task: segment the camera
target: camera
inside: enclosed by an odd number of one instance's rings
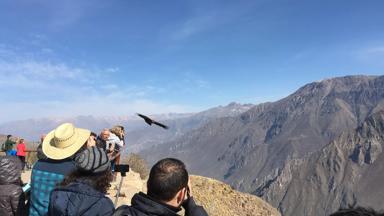
[[[115,165],[114,172],[120,172],[122,176],[126,176],[126,173],[129,172],[129,165],[127,164],[117,164],[119,165]]]

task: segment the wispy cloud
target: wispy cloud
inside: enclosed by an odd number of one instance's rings
[[[382,59],[384,58],[384,47],[383,43],[380,44],[372,45],[357,49],[352,55],[359,61],[370,66],[374,65],[383,66],[384,66]]]
[[[172,40],[181,40],[186,39],[207,29],[216,23],[215,21],[217,18],[216,16],[212,14],[213,15],[200,16],[196,17],[192,17],[183,22],[178,28],[178,29],[174,31],[171,35]]]
[[[257,1],[250,1],[246,3],[240,4],[235,1],[230,1],[226,2],[220,2],[220,4],[213,5],[207,4],[200,4],[191,11],[191,15],[184,20],[178,23],[170,34],[170,38],[177,41],[181,40],[185,40],[196,35],[204,33],[213,29],[218,28],[234,21],[241,17],[246,16],[250,13],[254,13],[253,9],[258,6],[261,2]]]
[[[189,95],[194,93],[195,92],[206,91],[210,89],[211,89],[211,84],[199,74],[194,72],[189,71],[185,72],[180,72],[180,74],[175,81],[168,83],[167,87],[162,91],[171,92],[175,92],[175,89],[176,90],[178,94],[182,94]]]
[[[72,65],[62,62],[36,59],[19,55],[15,51],[7,50],[3,47],[0,51],[0,91],[0,97],[9,100],[0,108],[1,116],[0,122],[19,119],[54,116],[95,115],[127,115],[136,112],[158,113],[169,112],[190,112],[195,108],[167,102],[156,99],[156,95],[165,94],[169,90],[163,87],[158,87],[154,85],[139,85],[126,82],[124,85],[119,85],[119,80],[112,75],[119,73],[119,67],[100,68]],[[195,84],[193,80],[186,80],[182,81]],[[204,81],[196,81],[200,85],[204,85]],[[16,60],[12,60],[13,56],[18,56]]]
[[[83,77],[87,75],[83,69],[79,68],[71,68],[66,65],[62,63],[56,64],[49,62],[41,62],[30,60],[31,61],[17,62],[11,62],[13,63],[5,62],[0,62],[1,69],[0,73],[4,75],[12,76],[12,74],[16,74],[25,76],[27,78],[37,79],[52,80],[60,81],[60,79],[72,79],[79,78]]]
[[[66,1],[52,2],[41,0],[35,0],[35,7],[40,7],[41,11],[48,17],[48,24],[51,30],[58,31],[62,31],[69,27],[73,25],[86,16],[88,11],[92,11],[96,6],[94,6],[101,2],[93,2],[90,4],[84,1],[68,0]]]
[[[384,55],[384,46],[378,46],[376,47],[371,47],[366,49],[365,52],[365,53],[369,54],[378,55]]]

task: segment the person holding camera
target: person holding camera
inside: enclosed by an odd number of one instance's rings
[[[192,196],[189,180],[189,176],[184,163],[178,159],[170,158],[166,158],[157,162],[151,169],[147,183],[147,194],[140,192],[134,195],[131,201],[131,206],[124,205],[117,208],[114,214],[116,216],[145,216],[149,215],[154,216],[178,216],[177,212],[181,210],[182,206],[185,210],[185,216],[206,216],[208,215],[202,206],[197,206]]]
[[[110,132],[109,129],[106,128],[101,131],[99,136],[97,136],[96,142],[96,146],[102,149],[107,152],[108,150],[107,142],[110,136]]]
[[[107,142],[109,146],[109,151],[108,155],[111,162],[111,168],[114,174],[113,181],[115,181],[116,177],[115,166],[120,164],[120,159],[121,151],[125,143],[124,138],[125,134],[123,126],[115,126],[111,129],[110,130],[110,134],[109,138]]]

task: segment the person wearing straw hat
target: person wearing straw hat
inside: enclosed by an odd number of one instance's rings
[[[45,137],[41,146],[42,153],[47,157],[38,160],[33,167],[31,178],[30,213],[31,216],[37,216],[44,215],[48,212],[49,200],[49,195],[56,185],[62,181],[65,177],[76,169],[73,159],[74,155],[87,147],[96,144],[91,139],[89,130],[77,128],[71,123],[65,123],[60,125],[55,129],[49,132]]]
[[[88,148],[81,152],[75,155],[74,160],[78,169],[65,178],[61,184],[51,192],[48,214],[48,216],[55,216],[59,215],[63,216],[80,215],[87,216],[108,215],[112,215],[114,211],[114,206],[111,200],[106,195],[108,189],[111,185],[112,175],[110,167],[110,162],[106,153],[103,149],[94,146]]]

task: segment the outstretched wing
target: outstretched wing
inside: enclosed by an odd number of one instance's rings
[[[144,115],[137,113],[138,116],[144,119],[147,124],[152,125],[152,124],[154,121],[148,117]]]
[[[170,128],[168,126],[163,124],[156,121],[153,121],[153,123],[165,129],[166,129]]]
[[[165,129],[168,129],[169,127],[165,125],[150,118],[144,115],[137,113],[138,116],[144,119],[146,123],[150,125],[155,124]]]

